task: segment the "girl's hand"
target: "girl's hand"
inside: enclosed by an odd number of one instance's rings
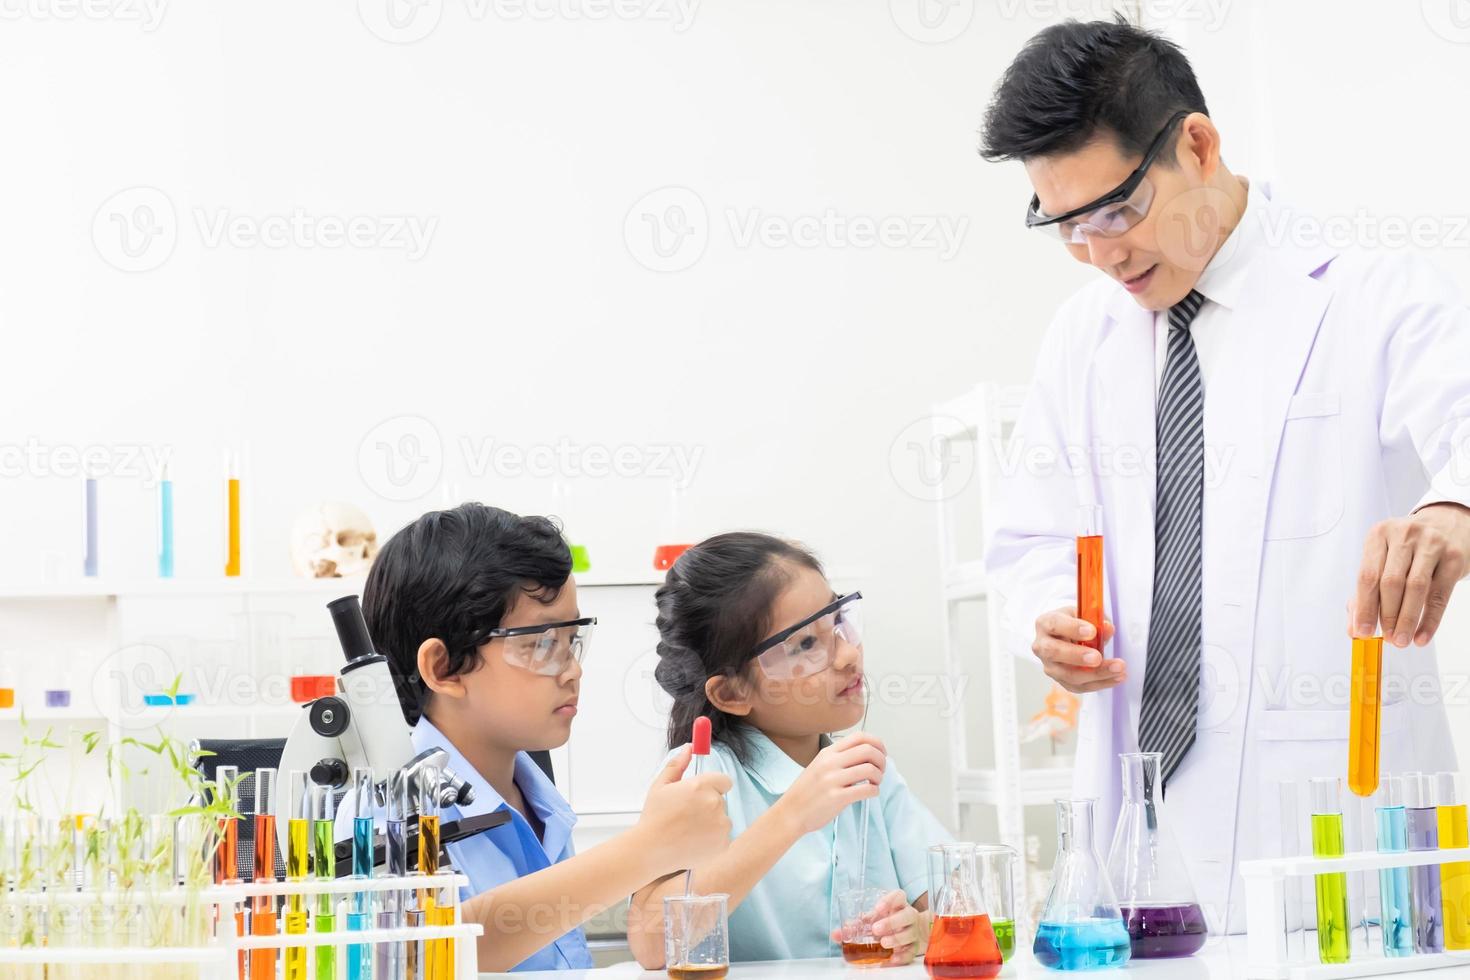
[[[822,749],[775,805],[791,818],[801,834],[813,832],[831,823],[842,810],[859,800],[876,797],[886,764],[886,751],[882,741],[870,734],[858,732]]]
[[[902,891],[896,890],[885,895],[864,919],[873,921],[872,935],[877,938],[883,947],[893,952],[885,965],[900,966],[912,963],[916,957],[922,938],[922,914],[908,902]],[[832,941],[838,943],[842,942],[842,929],[836,929],[831,934]]]

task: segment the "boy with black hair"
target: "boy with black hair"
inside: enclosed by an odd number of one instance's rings
[[[722,797],[730,778],[714,773],[680,781],[690,757],[687,749],[667,765],[649,792],[636,826],[578,856],[570,843],[576,815],[528,753],[565,744],[576,712],[585,652],[595,620],[580,614],[568,547],[555,524],[543,517],[527,517],[469,502],[451,510],[427,513],[393,535],[375,560],[364,590],[364,614],[376,648],[389,659],[415,748],[443,747],[450,766],[473,786],[476,799],[466,807],[446,808],[447,820],[508,809],[512,821],[446,848],[455,868],[470,879],[463,917],[485,927],[478,947],[481,971],[592,968],[581,924],[662,875],[700,863],[724,847],[731,832]]]

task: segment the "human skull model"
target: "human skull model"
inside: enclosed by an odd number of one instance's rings
[[[308,578],[328,578],[364,575],[378,550],[377,535],[366,515],[355,506],[342,502],[321,502],[298,517],[293,526],[291,537],[291,554],[293,567],[297,575]]]

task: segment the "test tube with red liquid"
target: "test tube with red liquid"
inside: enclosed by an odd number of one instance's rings
[[[1077,566],[1077,617],[1093,625],[1094,633],[1091,639],[1082,641],[1083,645],[1101,652],[1103,647],[1102,633],[1104,618],[1104,548],[1102,528],[1102,508],[1097,505],[1086,505],[1080,508],[1080,527],[1076,542]]]

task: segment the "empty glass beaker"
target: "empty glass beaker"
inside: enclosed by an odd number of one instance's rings
[[[1052,881],[1037,929],[1033,949],[1034,958],[1045,967],[1063,970],[1082,970],[1123,965],[1131,956],[1130,938],[1102,860],[1097,852],[1094,837],[1094,799],[1057,800],[1058,846]]]
[[[924,963],[931,977],[940,980],[952,978],[988,978],[998,975],[1004,962],[989,915],[989,906],[982,882],[981,847],[966,842],[931,846],[928,851],[929,903],[934,916]]]
[[[1162,753],[1121,753],[1122,803],[1108,862],[1109,873],[1130,938],[1132,957],[1153,958],[1189,956],[1203,947],[1209,932],[1180,851],[1161,819],[1162,808],[1160,800]]]

